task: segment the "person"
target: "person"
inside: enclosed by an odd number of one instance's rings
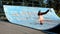
[[[43,25],[43,21],[44,21],[43,15],[47,14],[49,11],[48,9],[46,12],[42,12],[40,11],[38,12],[39,20],[40,24]]]

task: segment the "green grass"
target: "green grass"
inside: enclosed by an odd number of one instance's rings
[[[57,15],[58,16],[60,17],[60,14],[56,13]],[[56,10],[54,11],[56,12]],[[60,10],[59,11],[60,13]]]
[[[60,14],[57,15],[60,17]]]

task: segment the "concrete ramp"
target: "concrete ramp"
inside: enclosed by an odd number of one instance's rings
[[[21,6],[17,6],[7,5],[3,5],[4,11],[7,18],[11,23],[13,23],[25,26],[36,29],[41,30],[45,30],[50,29],[56,27],[59,23],[60,25],[59,19],[60,21],[60,19],[55,13],[53,8],[47,8],[37,7],[33,7]],[[50,9],[48,13],[44,15],[43,14],[44,20],[43,25],[40,25],[38,19],[38,15],[37,15],[39,10],[41,10],[41,12],[44,12],[48,10],[49,9]]]

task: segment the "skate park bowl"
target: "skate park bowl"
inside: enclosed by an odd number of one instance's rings
[[[9,22],[16,24],[25,26],[31,28],[41,30],[46,30],[51,29],[55,27],[60,24],[60,21],[59,23],[60,19],[55,13],[53,8],[47,8],[37,7],[33,7],[23,6],[19,6],[7,5],[3,5],[4,11],[7,18]],[[43,25],[38,24],[41,22],[38,21],[38,17],[40,16],[37,15],[39,10],[42,12],[44,12],[48,10],[50,11],[46,14],[42,16],[44,17],[44,20]]]

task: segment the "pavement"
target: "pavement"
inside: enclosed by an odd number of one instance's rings
[[[0,34],[47,34],[41,31],[36,30],[25,27],[16,25],[14,24],[8,23],[10,22],[0,21]]]

